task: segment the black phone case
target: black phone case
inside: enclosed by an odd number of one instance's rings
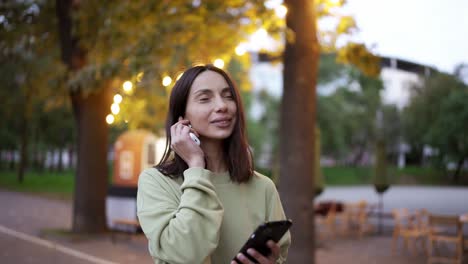
[[[253,248],[257,250],[261,254],[265,256],[270,256],[271,251],[266,244],[269,240],[273,240],[276,244],[288,230],[292,224],[291,220],[284,220],[278,221],[266,222],[257,227],[257,228],[252,234],[246,242],[239,252],[243,253],[247,257],[254,263],[258,263],[255,259],[250,256],[247,252],[248,248]],[[239,263],[240,263],[236,256],[232,259]]]

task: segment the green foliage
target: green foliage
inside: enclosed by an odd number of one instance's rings
[[[468,98],[468,87],[456,90],[450,93],[440,104],[440,111],[430,130],[428,131],[427,138],[430,143],[451,158],[456,160],[464,157],[468,157],[468,104],[467,106]]]
[[[402,119],[400,111],[396,105],[384,105],[381,107],[382,113],[382,128],[380,132],[380,136],[385,139],[386,147],[387,151],[387,155],[390,153],[398,153],[399,149],[398,149],[402,139],[403,130],[402,126]]]
[[[278,149],[279,145],[278,141],[279,127],[279,99],[271,95],[265,90],[261,90],[260,92],[248,96],[250,102],[254,98],[258,104],[262,105],[263,109],[262,113],[260,115],[259,119],[253,119],[250,115],[247,121],[248,126],[247,126],[249,141],[254,151],[254,156],[256,160],[256,164],[260,164],[268,167],[275,174],[277,169],[274,165],[278,163]],[[261,159],[267,159],[266,164],[262,164]]]
[[[1,14],[3,19],[0,23],[0,79],[2,86],[0,93],[2,100],[0,107],[0,115],[4,125],[0,126],[0,149],[25,150],[21,154],[22,166],[27,165],[28,161],[26,153],[31,152],[30,143],[40,146],[48,139],[55,142],[57,138],[66,137],[73,134],[64,127],[59,130],[52,131],[52,126],[60,126],[60,121],[56,118],[48,125],[42,123],[47,117],[51,105],[59,105],[63,103],[67,95],[62,83],[65,71],[59,60],[57,45],[57,34],[55,34],[55,13],[53,1],[3,1],[0,5]]]
[[[389,184],[388,180],[387,159],[386,147],[384,139],[379,139],[376,141],[374,153],[375,151],[375,161],[373,175],[373,180],[375,185],[383,186]]]
[[[404,124],[406,141],[410,143],[415,149],[421,149],[423,145],[428,145],[437,148],[439,152],[438,158],[444,162],[458,162],[468,156],[468,137],[466,131],[468,131],[468,105],[466,104],[468,96],[468,87],[462,82],[455,77],[447,74],[439,73],[425,80],[422,85],[412,87],[412,94],[409,105],[404,110]]]
[[[347,65],[337,64],[334,54],[322,54],[320,60],[318,81],[320,86],[317,98],[317,118],[321,133],[321,148],[322,154],[333,157],[339,160],[344,159],[350,152],[356,148],[368,149],[373,147],[372,140],[376,138],[375,118],[377,110],[382,108],[384,116],[384,127],[385,135],[393,145],[397,143],[400,128],[398,120],[399,114],[395,106],[385,106],[381,104],[380,92],[383,87],[381,80],[366,76],[357,69]],[[277,149],[278,141],[277,136],[279,131],[277,125],[279,121],[278,113],[280,100],[263,90],[257,94],[253,94],[248,98],[255,98],[255,102],[263,106],[262,116],[257,120],[248,120],[248,126],[249,140],[257,154],[270,147],[274,157],[277,157]]]
[[[355,68],[348,66],[337,65],[328,54],[321,64],[319,72],[319,83],[324,87],[330,86],[334,87],[339,86],[333,93],[326,95],[318,96],[317,109],[317,116],[319,125],[322,132],[322,149],[324,154],[334,156],[339,158],[343,158],[345,154],[355,148],[366,149],[368,145],[376,136],[375,123],[376,113],[382,106],[380,92],[383,88],[382,81],[365,75]]]
[[[234,48],[264,23],[271,32],[279,32],[278,18],[260,1],[243,1],[203,2],[197,5],[190,1],[130,1],[117,4],[111,2],[81,1],[73,7],[73,34],[79,48],[86,55],[84,61],[79,62],[84,67],[72,72],[67,72],[59,57],[60,51],[55,1],[7,1],[0,4],[4,20],[0,22],[0,78],[4,88],[0,92],[2,103],[0,113],[6,126],[0,127],[0,149],[16,149],[19,140],[16,135],[25,121],[31,126],[31,136],[50,146],[64,146],[72,142],[75,136],[70,104],[68,98],[70,92],[79,92],[85,96],[100,88],[104,82],[111,81],[115,92],[123,94],[124,99],[120,106],[120,114],[116,115],[116,124],[113,130],[147,128],[159,134],[164,125],[170,88],[165,88],[161,83],[163,76],[171,76],[174,80],[179,72],[195,63],[212,63],[215,58],[223,58],[229,71],[233,71],[242,90],[250,90],[245,67],[249,63],[248,56],[234,57]],[[135,87],[131,95],[125,95],[120,90],[124,80],[131,80]]]
[[[78,38],[80,47],[87,52],[86,65],[70,77],[67,85],[72,89],[78,89],[85,93],[97,88],[100,82],[107,79],[113,79],[116,93],[124,80],[132,80],[136,88],[132,96],[125,96],[121,108],[121,113],[116,119],[116,123],[125,123],[129,129],[146,128],[158,133],[163,126],[169,90],[161,84],[164,75],[174,78],[183,70],[196,63],[211,63],[217,58],[223,59],[229,70],[240,68],[233,61],[235,47],[262,24],[271,32],[278,31],[278,18],[273,14],[273,10],[266,9],[263,1],[252,0],[248,1],[204,1],[198,4],[192,1],[128,1],[117,4],[110,2],[81,1],[74,15],[74,33]],[[242,89],[249,88],[245,81],[246,77],[238,78]],[[243,66],[248,65],[247,55],[237,59]],[[136,77],[144,72],[144,76],[135,82]]]

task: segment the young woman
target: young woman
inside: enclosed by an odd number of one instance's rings
[[[246,138],[244,113],[239,93],[232,80],[226,72],[211,65],[193,67],[185,71],[172,90],[166,126],[167,141],[165,153],[160,163],[153,168],[144,170],[139,177],[137,201],[137,213],[142,228],[149,241],[149,251],[156,263],[210,263],[215,264],[236,263],[231,261],[235,256],[242,263],[254,263],[238,252],[258,225],[266,221],[284,220],[285,216],[278,193],[273,182],[268,178],[254,171],[252,156]],[[247,252],[259,263],[265,264],[285,262],[290,241],[289,231],[278,243],[268,242],[272,254],[264,256],[252,249]],[[196,143],[190,133],[198,137],[201,144]]]

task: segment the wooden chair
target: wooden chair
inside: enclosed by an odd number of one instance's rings
[[[403,248],[408,251],[413,255],[417,254],[416,253],[417,242],[420,242],[422,251],[426,251],[426,243],[425,243],[428,232],[428,225],[427,218],[428,214],[426,210],[416,211],[415,213],[411,214],[407,208],[403,208],[401,209],[396,209],[392,210],[392,214],[394,221],[394,227],[392,237],[392,253],[395,254],[398,245],[398,241],[401,237],[403,240]]]
[[[329,208],[327,208],[325,215],[320,217],[316,217],[316,223],[318,234],[320,235],[321,239],[330,238],[334,238],[336,234],[336,222],[335,224],[337,209],[337,203],[333,201],[328,204]]]
[[[360,202],[346,204],[343,217],[344,216],[345,218],[343,222],[344,227],[343,230],[345,234],[356,233],[360,239],[367,233],[374,230],[373,226],[369,223],[368,218],[368,203],[364,200],[358,201]]]
[[[462,225],[459,216],[434,215],[430,214],[429,217],[429,231],[428,240],[429,244],[428,253],[428,264],[435,263],[450,263],[461,264],[463,256],[463,234]],[[436,243],[438,247],[442,244],[449,245],[453,245],[455,249],[455,254],[449,255],[450,252],[444,252],[444,255],[434,255],[437,248]]]
[[[464,225],[467,225],[468,227],[468,213],[467,213],[460,215],[460,220],[462,224],[462,229]],[[464,252],[467,253],[468,253],[468,237],[466,236],[464,236]]]

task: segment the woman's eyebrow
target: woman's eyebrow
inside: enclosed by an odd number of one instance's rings
[[[213,93],[213,90],[211,89],[205,88],[201,88],[203,89],[200,89],[194,92],[194,95],[204,94],[208,94]],[[231,92],[231,91],[230,87],[226,87],[221,89],[221,93],[230,92]]]
[[[195,90],[194,95],[204,94],[208,94],[213,92],[209,89],[200,89],[196,91]]]

